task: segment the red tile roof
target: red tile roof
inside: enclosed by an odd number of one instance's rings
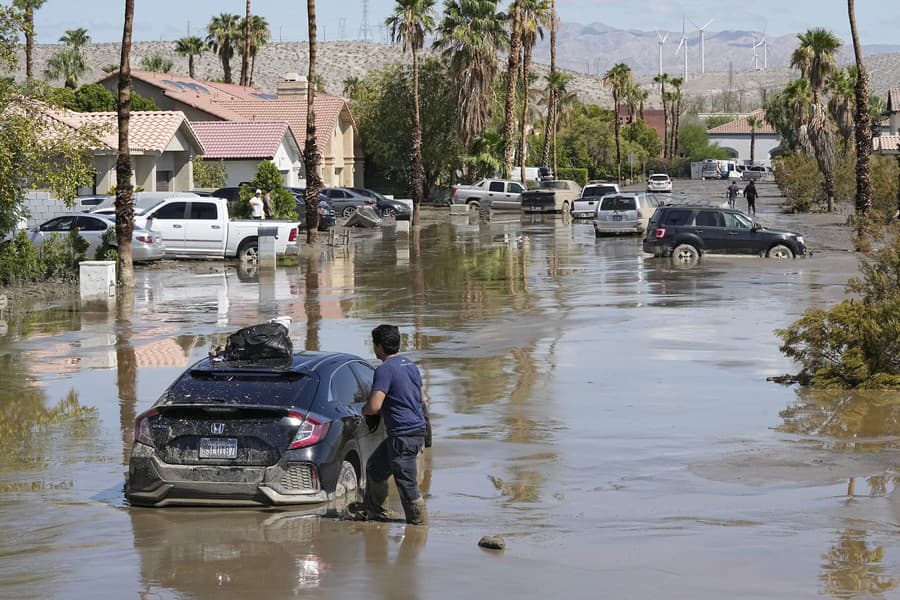
[[[888,105],[889,110],[894,113],[900,112],[900,88],[897,88],[889,90]]]
[[[708,130],[709,135],[733,134],[748,135],[751,133],[751,128],[748,122],[749,117],[753,116],[762,121],[761,125],[755,128],[756,135],[776,135],[777,133],[772,126],[765,121],[765,110],[756,110],[746,116],[715,127]]]
[[[131,113],[129,128],[129,149],[133,152],[164,152],[181,127],[185,127],[188,135],[202,153],[203,146],[183,113],[179,111],[139,111]],[[96,126],[99,132],[98,137],[104,149],[116,149],[118,145],[118,115],[114,112],[81,113],[67,110],[55,110],[48,112],[51,116],[77,130],[85,125]]]
[[[876,152],[889,153],[893,154],[900,153],[900,135],[883,135],[881,136],[877,136],[873,138],[873,151]]]
[[[274,157],[287,134],[295,145],[296,140],[287,122],[251,121],[204,121],[191,123],[193,128],[205,148],[204,159],[270,159]]]

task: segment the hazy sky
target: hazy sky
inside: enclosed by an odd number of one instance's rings
[[[680,32],[683,12],[699,26],[714,18],[707,31],[732,30],[765,30],[772,35],[794,33],[812,27],[826,27],[845,39],[849,39],[847,2],[839,0],[756,0],[752,2],[730,2],[707,0],[627,0],[557,0],[557,9],[563,21],[583,23],[601,22],[616,28],[651,30],[659,28]],[[202,35],[212,15],[224,12],[244,14],[245,0],[135,0],[134,40],[174,40],[190,32]],[[123,0],[48,0],[36,14],[36,30],[39,43],[55,43],[67,28],[86,27],[96,43],[120,41],[124,9]],[[900,4],[895,0],[861,0],[856,3],[857,18],[863,43],[900,44]],[[306,39],[306,3],[302,0],[252,0],[252,11],[267,18],[271,26],[273,41]],[[317,0],[320,39],[358,39],[361,29],[363,0]],[[383,23],[395,4],[392,0],[368,0],[370,39],[384,41]],[[443,0],[438,0],[436,7],[443,7]]]

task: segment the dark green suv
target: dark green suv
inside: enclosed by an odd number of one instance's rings
[[[671,256],[684,261],[696,260],[705,253],[765,255],[773,258],[786,259],[806,254],[806,246],[802,234],[764,227],[738,210],[711,206],[667,205],[658,208],[651,218],[643,242],[643,250],[656,256]]]

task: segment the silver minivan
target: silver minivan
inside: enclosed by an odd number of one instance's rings
[[[596,236],[620,234],[642,234],[647,229],[650,218],[658,206],[665,203],[653,195],[641,192],[623,192],[617,194],[604,196],[599,202],[593,223]]]

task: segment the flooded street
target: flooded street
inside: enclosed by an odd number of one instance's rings
[[[779,351],[774,329],[790,325],[806,308],[838,302],[858,265],[834,226],[815,227],[799,216],[780,215],[763,199],[758,221],[803,231],[814,255],[792,261],[710,256],[689,269],[641,255],[639,238],[595,239],[590,223],[498,213],[488,223],[426,207],[421,230],[408,236],[375,230],[354,233],[350,246],[326,246],[271,274],[229,262],[169,262],[136,270],[137,288],[111,312],[85,312],[75,298],[6,309],[0,347],[0,598],[388,598],[531,597],[548,594],[577,598],[900,598],[900,393],[844,393],[802,390],[767,382],[765,378],[798,370]],[[434,421],[434,447],[427,455],[424,488],[432,521],[428,530],[399,524],[361,524],[320,515],[324,510],[129,508],[122,494],[135,416],[153,403],[177,375],[235,329],[284,314],[291,315],[295,349],[348,351],[374,360],[369,331],[382,321],[400,326],[406,353],[420,364]],[[503,535],[508,549],[496,554],[476,547],[481,535]],[[693,183],[697,195],[720,188]]]

